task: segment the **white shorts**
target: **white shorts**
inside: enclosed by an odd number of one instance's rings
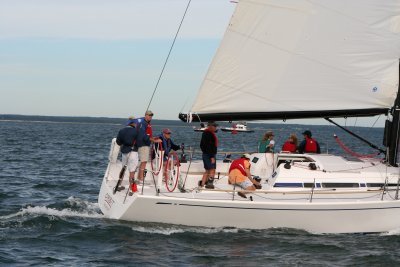
[[[141,146],[143,147],[139,147],[138,150],[139,156],[139,160],[142,162],[148,162],[150,157],[149,158],[150,151],[150,147],[148,146]]]
[[[126,163],[127,161],[127,167],[129,172],[135,172],[138,165],[138,152],[133,151],[129,153],[122,153],[122,165],[124,166]]]
[[[248,179],[246,179],[246,180],[240,183],[236,183],[243,189],[245,189],[253,185],[253,183]]]

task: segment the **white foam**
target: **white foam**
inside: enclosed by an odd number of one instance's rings
[[[400,235],[400,228],[396,229],[394,229],[389,231],[385,233],[383,233],[380,235],[385,236]]]
[[[76,198],[72,196],[71,196],[66,200],[69,202],[70,206],[75,207],[82,208],[90,212],[90,211],[98,213],[99,209],[100,211],[99,206],[97,202],[93,203],[79,198]]]
[[[172,226],[166,227],[168,226],[151,227],[136,226],[132,227],[132,231],[154,234],[169,235],[173,235],[173,234],[190,232],[195,233],[209,234],[213,234],[221,232],[226,233],[237,233],[239,230],[235,228],[212,228],[196,227],[180,226],[182,227],[176,226]]]
[[[32,214],[37,215],[47,215],[57,217],[71,217],[94,218],[105,218],[105,216],[99,212],[99,208],[97,203],[91,203],[87,201],[78,198],[70,197],[67,200],[72,207],[77,207],[83,210],[78,211],[67,208],[60,210],[53,208],[49,208],[45,206],[29,206],[20,210],[16,213],[4,216],[0,216],[0,218],[5,220],[10,219],[16,217],[28,215]]]

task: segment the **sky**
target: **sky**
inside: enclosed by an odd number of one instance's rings
[[[176,32],[187,5],[187,0],[24,0],[0,0],[0,114],[113,117],[142,116],[146,110]],[[179,111],[188,110],[199,87],[235,7],[229,0],[192,0],[180,32],[150,107],[157,119],[177,119]]]
[[[151,104],[151,98],[174,37],[189,0],[4,0],[0,1],[0,114],[67,116],[116,117],[142,116],[150,102],[150,108],[155,114],[154,119],[177,119],[180,112],[189,110],[236,5],[228,0],[192,0],[177,40],[171,54]],[[338,120],[341,124],[368,126],[382,126],[384,119],[374,123],[377,118],[361,119]],[[289,122],[296,123],[328,124],[324,121],[295,120]]]

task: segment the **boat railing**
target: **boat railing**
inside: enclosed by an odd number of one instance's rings
[[[394,189],[379,189],[357,190],[348,190],[326,189],[315,189],[317,188],[307,190],[297,191],[284,191],[264,190],[260,190],[254,191],[250,190],[222,189],[211,189],[199,188],[198,191],[221,192],[232,193],[232,200],[235,200],[235,195],[240,192],[245,194],[250,193],[254,195],[270,194],[293,195],[306,195],[310,196],[304,200],[308,200],[311,204],[315,199],[321,200],[313,196],[316,195],[338,195],[338,194],[342,195],[349,194],[353,195],[372,194],[375,196],[386,193],[390,191],[394,192],[398,190]],[[250,195],[250,201],[253,201],[253,197]],[[382,198],[381,201],[385,201]]]
[[[231,189],[215,189],[197,188],[198,191],[221,192],[234,192],[251,193],[256,194],[260,193],[265,194],[282,194],[286,195],[293,194],[345,194],[356,194],[377,193],[381,193],[384,191],[391,191],[395,193],[396,189],[379,189],[357,190],[342,190],[344,189],[339,190],[334,188],[330,189],[324,188],[320,189],[315,188],[314,191],[312,188],[308,189],[300,190],[289,190],[285,191],[269,190],[262,190],[260,189],[255,191],[251,190],[245,190],[239,189],[241,190]]]

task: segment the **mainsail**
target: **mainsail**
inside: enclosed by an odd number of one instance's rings
[[[223,120],[257,120],[349,116],[367,116],[387,113],[392,106],[397,95],[399,79],[400,35],[400,0],[241,0],[238,4],[219,48],[211,64],[193,105],[189,113],[192,121]],[[188,120],[187,114],[179,114],[182,120]]]

